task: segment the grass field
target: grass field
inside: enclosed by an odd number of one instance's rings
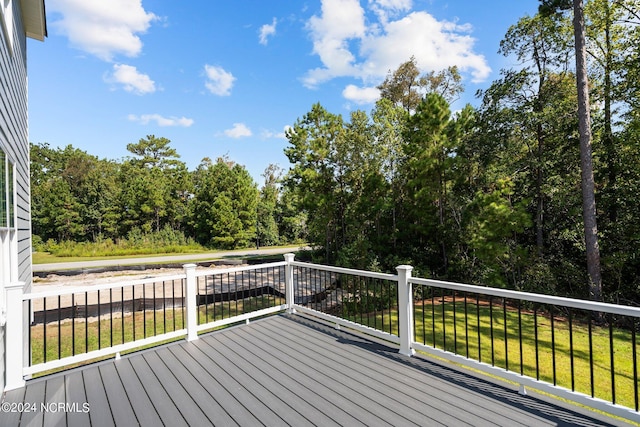
[[[635,387],[638,373],[634,371],[634,360],[640,352],[640,345],[636,340],[634,353],[632,331],[620,328],[610,327],[592,325],[590,335],[588,322],[579,321],[572,314],[571,327],[568,317],[558,315],[550,316],[549,312],[525,310],[518,311],[517,307],[468,301],[465,314],[465,301],[437,301],[426,300],[417,302],[414,307],[414,322],[415,340],[425,345],[441,349],[569,389],[632,408],[636,407]],[[393,309],[344,318],[395,334],[397,330],[397,311]]]

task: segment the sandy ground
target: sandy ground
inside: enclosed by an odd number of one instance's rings
[[[137,270],[127,270],[106,272],[94,273],[89,272],[75,275],[65,275],[49,274],[46,278],[34,277],[32,283],[32,292],[36,293],[41,292],[55,291],[61,289],[67,289],[75,287],[81,287],[132,280],[135,280],[179,274],[183,273],[185,269],[179,268],[157,268],[159,269]],[[219,268],[226,268],[227,266],[216,267]],[[198,271],[207,269],[198,268]]]
[[[173,299],[181,300],[184,295],[182,279],[168,280],[167,277],[184,274],[184,268],[159,268],[144,270],[126,270],[106,272],[89,272],[70,276],[50,274],[44,278],[34,276],[31,294],[62,291],[65,295],[47,297],[45,307],[45,298],[32,298],[32,309],[36,311],[66,309],[74,306],[80,309],[86,306],[101,304],[114,304],[117,308],[121,304],[130,304],[135,300],[157,301],[160,307],[160,300],[172,305]],[[220,274],[215,276],[209,275],[198,277],[198,295],[207,295],[227,293],[235,293],[267,286],[271,286],[284,293],[284,271],[280,269],[261,269],[243,272],[243,273]],[[306,295],[318,293],[332,281],[332,275],[313,273],[296,277],[297,295]],[[200,274],[228,268],[241,267],[237,264],[206,267],[197,267],[196,272]],[[90,290],[92,286],[102,285],[112,283],[123,284],[112,289],[104,289],[99,292]],[[131,285],[133,281],[144,280],[144,284]],[[74,288],[83,288],[82,292],[73,292]]]
[[[68,292],[76,288],[82,288],[113,283],[121,283],[125,286],[114,288],[112,292],[102,289],[98,298],[98,292],[94,291],[76,293],[73,299],[70,293],[61,296],[59,306],[63,308],[75,305],[84,305],[86,297],[86,304],[96,304],[99,297],[100,303],[127,301],[138,298],[163,298],[182,297],[182,280],[166,281],[165,278],[185,273],[183,268],[159,268],[143,270],[126,270],[94,273],[90,272],[68,276],[64,275],[50,274],[45,278],[37,277],[33,278],[31,293],[37,293],[63,291]],[[197,267],[197,272],[213,271],[232,267],[239,267],[238,265],[228,266]],[[47,309],[58,308],[58,297],[47,297]],[[33,303],[33,310],[38,311],[44,308],[43,298],[34,298]],[[130,286],[126,283],[145,279],[145,285]],[[201,278],[200,283],[200,292],[206,292],[208,284]],[[228,288],[229,284],[224,282],[224,287]]]

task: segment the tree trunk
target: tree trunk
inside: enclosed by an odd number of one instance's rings
[[[576,59],[576,69],[580,146],[581,168],[581,182],[583,201],[583,214],[587,261],[587,266],[589,278],[589,295],[592,300],[602,300],[602,284],[600,262],[600,256],[597,233],[597,227],[594,178],[591,143],[592,140],[588,81],[586,63],[584,12],[583,0],[573,0],[574,16],[574,26]]]

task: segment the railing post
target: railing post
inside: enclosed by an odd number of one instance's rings
[[[24,342],[25,335],[24,330],[25,320],[23,308],[23,295],[25,282],[16,282],[5,285],[6,299],[5,349],[5,372],[6,376],[5,391],[16,389],[24,386],[25,382],[23,374],[24,352],[25,347]]]
[[[287,307],[287,311],[289,314],[293,314],[296,312],[294,308],[294,284],[293,265],[291,265],[295,258],[295,254],[291,253],[285,253],[284,256],[286,264],[285,269],[285,299]]]
[[[184,269],[186,277],[186,317],[187,341],[198,340],[197,328],[198,310],[196,299],[197,291],[197,279],[195,275],[196,269],[196,264],[184,264]]]
[[[398,316],[399,326],[400,348],[399,353],[408,356],[412,356],[416,353],[412,347],[412,343],[414,339],[413,316],[413,309],[412,286],[408,281],[412,273],[413,267],[408,265],[402,265],[397,267],[398,275]]]

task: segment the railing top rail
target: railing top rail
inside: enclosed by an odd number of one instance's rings
[[[545,304],[550,304],[567,307],[592,311],[609,313],[634,317],[640,317],[640,308],[607,303],[553,296],[496,288],[435,280],[411,277],[408,281],[411,283],[441,288],[500,297],[540,303]]]
[[[388,280],[397,281],[399,276],[393,274],[373,272],[362,270],[353,269],[317,264],[301,262],[297,261],[293,261],[291,265],[333,272],[338,273],[362,276],[366,277],[375,278],[383,280]]]
[[[267,268],[274,268],[284,266],[288,264],[284,261],[277,262],[251,265],[245,266],[220,269],[200,270],[196,270],[196,277],[208,276],[213,275],[218,275],[237,272],[257,270]]]
[[[24,301],[42,298],[68,295],[75,294],[113,289],[117,289],[125,287],[166,282],[177,280],[184,280],[187,276],[183,273],[181,274],[162,276],[156,276],[142,279],[130,280],[124,280],[116,282],[93,285],[66,287],[62,289],[40,292],[34,292],[23,294],[22,298]]]

